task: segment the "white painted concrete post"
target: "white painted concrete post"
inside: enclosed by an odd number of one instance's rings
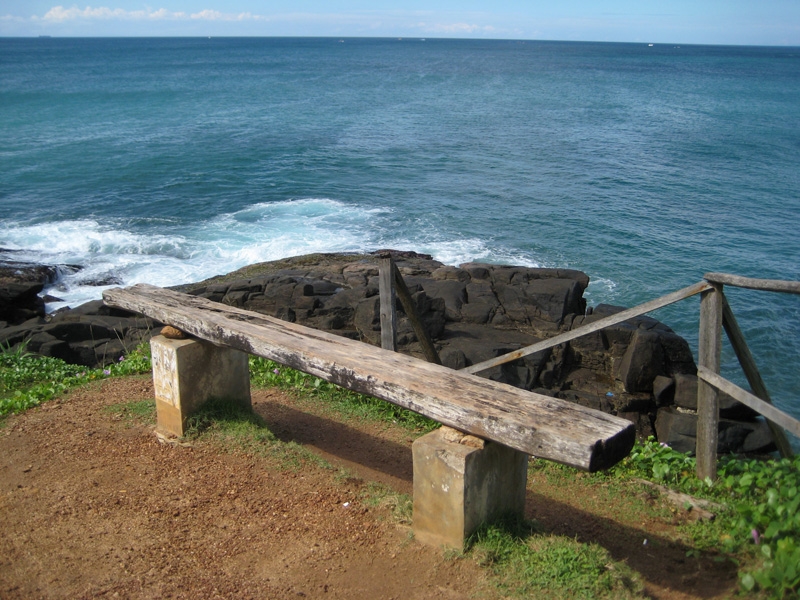
[[[188,417],[210,398],[225,399],[251,408],[248,355],[240,351],[216,346],[208,342],[192,339],[168,339],[160,335],[151,338],[152,366],[157,412],[157,430],[168,435],[183,436],[186,430]]]

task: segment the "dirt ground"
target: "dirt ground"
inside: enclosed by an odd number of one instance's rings
[[[275,390],[253,390],[253,405],[279,439],[295,441],[351,474],[337,477],[331,470],[310,466],[297,470],[275,468],[262,458],[224,451],[201,441],[189,446],[161,444],[151,429],[108,410],[108,406],[154,396],[148,377],[109,379],[10,419],[0,431],[0,599],[57,598],[333,598],[430,599],[502,597],[488,579],[488,573],[469,557],[456,558],[414,541],[408,525],[396,522],[389,507],[365,503],[363,491],[368,482],[379,482],[399,492],[412,493],[411,434],[399,428],[338,417],[318,411]],[[737,584],[735,567],[710,557],[689,558],[675,531],[683,516],[659,519],[617,515],[613,494],[582,494],[580,480],[556,485],[534,472],[529,482],[527,513],[547,531],[599,544],[643,575],[649,596],[666,599],[723,598],[733,594]]]

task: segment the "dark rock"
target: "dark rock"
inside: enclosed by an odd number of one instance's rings
[[[626,351],[621,360],[617,377],[622,383],[627,392],[652,392],[654,379],[660,375],[665,375],[664,360],[664,354],[659,334],[657,332],[646,329],[637,329],[634,333]]]
[[[653,384],[653,395],[656,402],[659,406],[669,405],[673,403],[674,399],[675,381],[671,378],[660,375],[655,377]]]
[[[41,282],[8,282],[0,284],[0,319],[14,325],[38,316],[43,317],[45,313],[44,300],[38,296],[44,286]]]
[[[675,405],[681,408],[693,411],[697,411],[697,397],[698,379],[696,375],[691,375],[679,373],[675,375],[675,390],[674,401]],[[720,418],[741,420],[746,421],[752,421],[758,417],[758,413],[745,405],[739,402],[724,392],[718,392],[719,396]]]
[[[776,449],[766,423],[761,420],[748,422],[736,421],[728,419],[720,419],[719,426],[717,453],[721,455],[733,453],[756,453],[760,454],[772,452]],[[672,407],[659,408],[656,424],[657,440],[680,452],[696,452],[696,442],[697,414],[691,412]]]
[[[124,353],[134,348],[157,332],[156,323],[149,319],[106,306],[100,301],[94,301],[70,310],[63,310],[51,316],[49,322],[43,318],[37,318],[16,326],[0,329],[0,344],[14,349],[23,343],[28,351],[61,359],[71,363],[94,367],[103,366],[117,360]]]

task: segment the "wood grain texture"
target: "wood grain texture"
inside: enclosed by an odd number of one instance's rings
[[[392,262],[392,268],[396,294],[411,324],[419,343],[428,362],[441,365],[442,363],[440,358],[427,331],[418,314],[411,294],[396,264]]]
[[[629,454],[635,439],[635,428],[629,421],[569,402],[533,393],[335,335],[207,300],[143,284],[128,288],[107,290],[103,295],[106,304],[143,314],[205,340],[267,358],[347,388],[383,399],[465,432],[509,446],[528,454],[592,471],[608,468]]]
[[[753,278],[721,273],[706,273],[703,278],[710,282],[730,286],[757,290],[797,294],[800,294],[800,281],[774,280]]]
[[[697,476],[702,480],[709,478],[715,481],[717,473],[717,456],[719,417],[719,395],[716,389],[701,379],[698,383],[696,464]],[[722,319],[722,286],[715,284],[715,288],[702,293],[701,297],[698,348],[698,367],[718,374],[720,370]]]
[[[382,348],[388,350],[393,351],[397,351],[397,330],[396,297],[393,281],[394,277],[393,271],[394,265],[393,261],[391,257],[387,257],[379,259],[379,289],[380,309],[381,343]]]

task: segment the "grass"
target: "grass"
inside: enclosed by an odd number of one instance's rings
[[[643,598],[643,587],[640,576],[625,564],[613,560],[606,550],[596,544],[586,544],[564,537],[539,532],[533,523],[513,518],[483,526],[469,539],[470,554],[493,573],[497,587],[508,597],[519,598],[542,597],[557,599],[614,599]]]
[[[410,526],[412,524],[413,504],[413,500],[411,496],[407,494],[402,494],[384,485],[374,482],[367,482],[362,490],[361,499],[367,506],[385,508],[389,510],[393,519],[397,524]]]
[[[156,414],[155,403],[153,399],[142,399],[127,402],[114,404],[105,407],[105,411],[120,419],[129,426],[141,425],[144,426],[154,426],[156,423]]]
[[[530,477],[545,477],[555,483],[579,483],[588,496],[620,504],[619,514],[630,513],[632,517],[667,518],[664,506],[641,501],[641,489],[632,484],[638,479],[647,479],[699,498],[707,498],[723,505],[714,522],[697,521],[679,530],[690,556],[709,551],[738,564],[741,592],[759,597],[781,599],[798,597],[800,583],[800,458],[777,460],[745,460],[725,456],[719,462],[719,479],[715,482],[696,479],[694,458],[650,440],[637,444],[630,456],[606,474],[590,474],[542,461],[532,461]],[[467,554],[489,569],[502,592],[511,597],[536,596],[545,593],[552,598],[632,598],[641,596],[641,581],[624,563],[613,561],[602,547],[540,532],[531,523],[502,523],[485,526],[470,539]],[[146,372],[150,369],[149,348],[145,343],[114,366],[92,370],[24,352],[24,348],[0,350],[0,419],[51,399],[69,389],[108,377]],[[377,420],[400,426],[418,436],[439,426],[435,422],[388,403],[348,391],[317,378],[259,358],[251,358],[251,374],[253,387],[278,387],[324,410],[332,410],[349,418]],[[332,466],[296,443],[278,441],[257,415],[225,402],[210,402],[193,418],[188,438],[208,440],[222,448],[259,455],[282,468],[298,469],[311,466],[334,470]],[[391,508],[398,523],[410,523],[411,499],[375,484],[365,484],[362,501]],[[153,423],[153,401],[137,400],[107,409],[128,423]]]
[[[197,440],[202,439],[215,445],[222,449],[244,452],[269,460],[273,465],[283,469],[299,470],[310,465],[324,469],[334,469],[330,464],[299,444],[292,442],[283,442],[277,439],[267,427],[262,418],[247,408],[235,403],[220,399],[211,399],[190,418],[188,430],[184,437],[189,440]]]
[[[696,463],[693,457],[675,451],[652,439],[637,445],[629,456],[611,472],[616,477],[640,477],[661,483],[679,491],[720,503],[725,507],[713,522],[697,522],[684,528],[697,550],[715,549],[741,565],[739,575],[742,589],[747,592],[759,592],[765,597],[778,599],[799,597],[800,589],[800,496],[800,457],[767,460],[745,459],[732,456],[722,457],[718,463],[718,481],[698,480],[694,475]]]

